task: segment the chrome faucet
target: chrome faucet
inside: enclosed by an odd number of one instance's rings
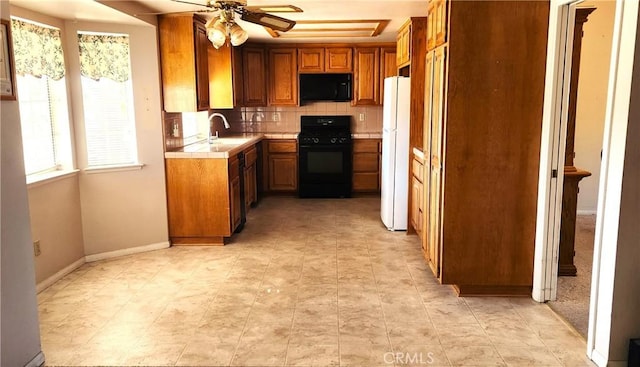
[[[214,137],[212,134],[212,119],[217,116],[221,118],[223,122],[225,128],[228,129],[230,128],[230,125],[227,120],[225,116],[220,113],[212,113],[208,118],[210,123],[209,130],[208,142],[211,143],[216,140],[218,139],[218,132],[216,128],[216,132]]]

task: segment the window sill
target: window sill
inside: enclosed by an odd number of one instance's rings
[[[83,169],[83,172],[87,174],[105,173],[125,171],[140,170],[146,165],[138,162],[138,164],[119,165],[107,166],[99,166],[87,168]]]
[[[72,169],[70,170],[58,170],[39,174],[29,175],[26,178],[27,188],[34,188],[46,184],[61,180],[69,177],[76,176],[80,170],[76,169]]]

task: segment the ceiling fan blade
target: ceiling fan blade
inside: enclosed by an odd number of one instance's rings
[[[140,13],[134,14],[134,16],[149,15],[160,15],[179,14],[183,14],[204,13],[215,12],[219,11],[216,9],[204,9],[202,10],[185,11],[171,12],[154,12]]]
[[[262,12],[253,12],[245,10],[241,12],[241,18],[242,20],[261,25],[278,31],[285,32],[289,30],[295,26],[296,22],[285,18]]]
[[[301,8],[291,5],[266,5],[262,6],[248,6],[244,7],[245,10],[253,12],[278,13],[289,13],[304,12]]]
[[[192,5],[202,6],[204,7],[208,7],[208,4],[204,4],[193,2],[181,0],[172,0],[170,1],[181,3]]]

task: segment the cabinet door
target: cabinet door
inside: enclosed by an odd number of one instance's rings
[[[269,156],[269,187],[270,191],[293,191],[297,190],[297,159],[296,155],[290,154],[274,154]]]
[[[428,51],[433,50],[436,46],[436,6],[436,1],[432,0],[428,3],[427,14],[427,28],[426,47]]]
[[[441,231],[442,191],[442,175],[443,167],[442,154],[444,134],[444,97],[446,69],[446,46],[439,46],[433,53],[433,63],[432,102],[430,144],[430,149],[431,159],[429,191],[429,224],[428,228],[429,234],[429,251],[430,265],[435,275],[440,276]]]
[[[210,42],[207,48],[208,52],[210,108],[215,109],[230,109],[235,107],[234,92],[234,81],[232,51],[231,45],[226,45],[216,50]]]
[[[241,196],[240,177],[236,176],[231,180],[230,185],[230,201],[231,205],[230,209],[231,221],[231,233],[237,228],[240,223],[241,219]]]
[[[355,67],[354,98],[351,105],[376,105],[380,103],[379,82],[379,48],[355,48]]]
[[[434,27],[435,45],[436,47],[445,43],[446,42],[447,20],[447,0],[434,0],[434,7],[435,23]]]
[[[380,93],[380,103],[384,102],[384,79],[388,77],[397,75],[397,70],[396,49],[390,48],[381,48],[380,53],[380,79],[379,83]]]
[[[353,52],[352,48],[341,48],[336,47],[332,48],[325,48],[325,72],[330,73],[347,73],[352,72],[353,68]]]
[[[208,47],[210,43],[207,37],[205,25],[198,21],[194,21],[194,27],[196,40],[195,41],[196,71],[197,103],[198,110],[200,111],[209,109],[209,102],[210,98],[209,93],[208,53]]]
[[[399,32],[397,38],[397,66],[398,68],[402,67],[406,65],[410,62],[411,54],[410,46],[411,36],[411,26],[409,22],[403,26]]]
[[[269,106],[296,106],[298,99],[297,64],[297,54],[296,49],[292,48],[280,49],[269,49]]]
[[[242,54],[243,70],[243,82],[244,86],[243,90],[245,106],[252,106],[263,107],[267,105],[266,84],[265,52],[263,48],[249,47],[245,47]]]
[[[245,168],[244,174],[245,206],[247,212],[253,204],[257,202],[257,172],[256,174],[257,168],[255,163],[250,166]]]
[[[299,48],[298,51],[298,69],[300,73],[305,73],[324,72],[325,68],[325,48]]]
[[[420,211],[420,201],[422,197],[422,184],[416,177],[412,177],[411,186],[412,193],[411,198],[411,223],[416,232],[421,239],[422,237],[422,227]]]

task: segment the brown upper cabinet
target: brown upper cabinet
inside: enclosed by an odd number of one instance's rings
[[[267,105],[267,83],[266,72],[265,51],[263,47],[249,46],[245,46],[242,51],[243,77],[244,93],[244,106],[253,107],[262,107]]]
[[[354,75],[354,97],[352,101],[352,105],[376,105],[380,104],[380,49],[376,47],[359,47],[355,49],[355,58],[354,62],[355,66]]]
[[[445,43],[446,41],[447,19],[447,0],[430,0],[428,4],[427,39],[427,50],[431,50]]]
[[[242,106],[243,102],[242,63],[242,57],[240,49],[226,45],[217,50],[209,42],[208,51],[208,60],[209,80],[210,108],[215,109],[233,109],[231,108]]]
[[[298,89],[297,66],[297,53],[295,48],[274,48],[268,50],[269,56],[269,90],[268,95],[269,105],[290,106],[296,106],[298,103]]]
[[[409,64],[411,59],[411,20],[409,20],[399,29],[397,37],[397,68],[401,68]]]
[[[397,76],[396,48],[381,48],[380,51],[380,98],[379,100],[382,104],[384,100],[384,79],[391,76]]]
[[[305,48],[298,48],[298,69],[300,73],[348,73],[353,71],[353,49],[349,47]]]
[[[209,109],[209,98],[208,47],[210,43],[207,38],[205,26],[205,20],[197,15],[174,15],[159,17],[159,35],[164,104],[164,110],[168,112],[195,112]]]

